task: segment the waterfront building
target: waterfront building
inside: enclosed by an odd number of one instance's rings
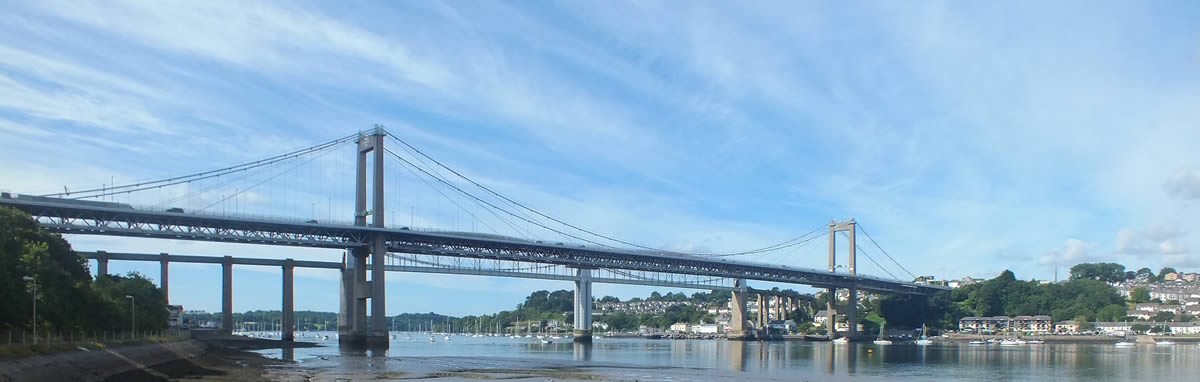
[[[167,326],[170,328],[178,328],[183,326],[184,307],[181,305],[167,305],[166,309],[168,313],[167,322]]]
[[[700,324],[696,325],[691,325],[691,332],[697,334],[711,334],[724,333],[726,328],[723,325],[715,324]]]
[[[675,323],[670,326],[669,330],[675,332],[686,333],[691,331],[691,324],[684,322],[678,322],[680,323]]]
[[[1068,320],[1059,322],[1054,325],[1054,333],[1063,334],[1077,334],[1079,331],[1079,325],[1077,321],[1072,320]]]
[[[1131,332],[1133,323],[1125,322],[1096,322],[1094,325],[1095,330],[1106,335],[1115,336],[1125,336]]]
[[[820,310],[816,312],[813,318],[813,321],[815,325],[823,326],[826,325],[827,319],[827,310]],[[835,316],[837,316],[837,312],[835,309],[833,312]]]
[[[1038,315],[1034,316],[1018,316],[1013,318],[1011,326],[1015,330],[1025,332],[1048,333],[1054,328],[1051,317],[1046,315]]]
[[[1013,318],[1006,316],[995,316],[993,317],[965,317],[959,320],[960,330],[968,330],[982,332],[996,332],[1006,330],[1013,326]]]
[[[1195,335],[1200,334],[1200,324],[1189,322],[1170,322],[1164,324],[1169,330],[1172,335]]]

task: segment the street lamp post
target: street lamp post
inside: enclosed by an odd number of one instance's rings
[[[125,298],[130,300],[131,306],[131,339],[135,337],[136,330],[135,311],[135,297],[131,295],[126,295]]]
[[[38,344],[38,338],[36,325],[37,313],[37,287],[36,278],[29,276],[24,276],[23,279],[25,281],[32,282],[33,284],[32,298],[33,312],[32,324],[33,330],[33,341],[35,345]]]

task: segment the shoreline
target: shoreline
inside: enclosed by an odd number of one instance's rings
[[[314,347],[318,344],[299,342],[288,342],[200,332],[193,334],[193,338],[174,342],[124,345],[90,349],[81,347],[74,351],[32,356],[17,359],[0,361],[0,381],[79,381],[83,382],[118,381],[166,381],[183,378],[215,378],[208,380],[223,381],[260,380],[270,365],[280,365],[292,363],[265,357],[252,351],[263,349],[293,349],[299,347]]]

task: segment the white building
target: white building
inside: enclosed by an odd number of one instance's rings
[[[1115,336],[1125,336],[1132,331],[1132,327],[1135,323],[1123,322],[1097,322],[1094,326],[1097,331],[1106,335]]]
[[[678,332],[685,333],[691,331],[691,324],[684,322],[675,323],[670,326],[669,330],[674,332]]]
[[[1079,330],[1079,325],[1077,321],[1071,320],[1062,321],[1055,324],[1055,333],[1072,334],[1076,334]]]
[[[1173,335],[1193,335],[1200,334],[1200,324],[1189,322],[1170,322],[1165,324]]]
[[[720,325],[716,324],[701,324],[697,325],[692,325],[691,328],[692,333],[701,334],[711,334],[724,333],[724,327]]]

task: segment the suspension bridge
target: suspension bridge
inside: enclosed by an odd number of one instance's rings
[[[341,261],[309,261],[153,253],[81,252],[98,263],[97,274],[106,274],[108,260],[161,262],[160,284],[167,293],[168,263],[177,262],[222,264],[222,330],[232,330],[232,266],[237,265],[279,266],[283,273],[283,337],[290,340],[294,329],[292,273],[295,267],[341,270],[339,340],[346,346],[376,348],[388,346],[385,288],[386,272],[414,272],[526,278],[567,281],[575,283],[574,336],[578,342],[591,341],[592,282],[732,291],[733,302],[730,338],[752,338],[763,333],[771,314],[778,318],[795,303],[797,296],[749,288],[747,280],[803,285],[826,289],[831,297],[844,288],[850,302],[841,307],[830,297],[827,322],[834,322],[834,311],[843,312],[851,323],[857,322],[857,292],[901,294],[931,294],[943,288],[901,280],[880,261],[885,258],[910,277],[916,278],[868,235],[871,252],[857,244],[857,233],[867,234],[855,220],[823,224],[802,235],[764,247],[737,252],[703,253],[659,249],[607,235],[565,221],[515,200],[443,163],[379,126],[373,129],[272,157],[188,174],[43,194],[0,194],[0,204],[27,212],[49,231],[65,234],[94,235],[335,249],[343,252]],[[452,220],[442,211],[442,228],[435,228],[434,217],[424,217],[419,225],[413,205],[408,226],[386,222],[386,169],[395,166],[403,170],[406,188],[430,190],[457,210]],[[302,178],[306,165],[313,184],[353,184],[352,221],[338,221],[333,212],[333,196],[327,196],[327,214],[320,217],[316,209],[325,187],[297,197],[295,184],[288,178]],[[763,262],[772,255],[807,246],[828,235],[828,267],[817,269]],[[353,152],[353,182],[333,182],[324,175],[347,170],[347,163],[313,167],[315,161],[350,147]],[[244,200],[309,200],[313,211],[308,218],[287,217],[276,211],[297,210],[297,205],[248,205],[244,214],[239,204]],[[848,241],[846,271],[838,273],[836,242],[839,235]],[[888,277],[860,274],[856,268],[859,253]],[[758,318],[747,317],[747,295],[758,295]],[[148,194],[156,200],[148,205],[121,201]],[[263,188],[282,187],[283,197],[263,197]],[[463,212],[471,218],[472,232],[459,228]],[[856,336],[855,325],[849,325],[848,336]],[[835,325],[826,325],[832,339]],[[453,230],[444,226],[454,220]]]

